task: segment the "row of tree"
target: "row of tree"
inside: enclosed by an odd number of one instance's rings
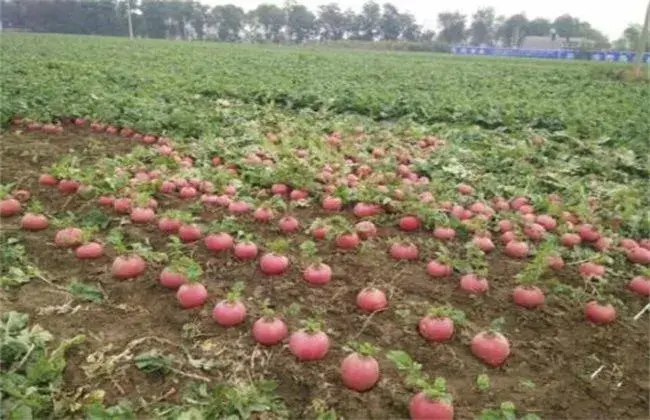
[[[47,32],[125,36],[129,34],[127,15],[131,14],[132,30],[138,37],[215,40],[229,42],[279,42],[334,41],[346,39],[363,41],[396,40],[458,44],[520,46],[526,36],[556,36],[567,39],[581,37],[593,40],[596,47],[605,48],[610,45],[607,37],[587,23],[569,15],[562,15],[552,21],[544,18],[529,19],[523,14],[499,17],[491,7],[480,9],[470,17],[457,12],[443,12],[438,15],[438,32],[423,28],[410,13],[401,12],[391,3],[379,4],[373,1],[366,2],[359,13],[343,9],[336,3],[321,5],[315,13],[292,0],[281,7],[271,4],[262,4],[248,12],[233,4],[219,5],[212,8],[195,1],[164,0],[0,0],[2,27],[35,32]],[[632,49],[640,34],[629,28],[619,45]]]

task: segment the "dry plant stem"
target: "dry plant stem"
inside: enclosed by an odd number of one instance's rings
[[[637,321],[643,314],[649,310],[650,310],[650,303],[648,303],[633,317],[633,321]]]
[[[366,319],[364,323],[360,329],[354,337],[354,339],[358,339],[360,336],[368,326],[372,319],[375,314],[381,312],[385,311],[387,308],[382,308],[372,312]]]
[[[605,367],[605,365],[602,365],[597,369],[590,375],[590,379],[592,380],[596,378],[602,371]]]

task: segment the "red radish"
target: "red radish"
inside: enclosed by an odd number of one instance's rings
[[[641,275],[640,275],[633,278],[628,284],[628,289],[638,294],[639,295],[647,297],[650,296],[650,277]]]
[[[305,190],[296,189],[296,190],[291,191],[290,195],[290,199],[295,201],[297,200],[301,200],[306,199],[309,195],[309,193]]]
[[[647,250],[650,250],[650,239],[646,238],[647,239],[641,239],[639,242],[639,246]]]
[[[131,279],[139,276],[145,272],[146,265],[145,261],[138,255],[133,255],[127,256],[117,256],[112,264],[111,271],[114,277],[121,280]]]
[[[485,214],[489,212],[487,206],[483,203],[479,201],[477,201],[470,205],[468,209],[474,213],[476,213]]]
[[[529,309],[533,309],[543,305],[545,301],[545,296],[541,289],[535,286],[529,285],[518,285],[514,290],[512,295],[514,303],[519,306]]]
[[[79,182],[78,182],[74,180],[70,180],[64,179],[65,180],[61,180],[58,184],[58,189],[61,193],[66,194],[71,194],[77,192],[80,186]]]
[[[243,282],[236,282],[228,295],[227,299],[221,301],[216,304],[212,311],[212,317],[218,324],[224,327],[231,327],[241,324],[245,319],[247,315],[247,309],[241,301],[241,293],[244,288]]]
[[[421,336],[427,340],[440,343],[447,341],[453,336],[454,330],[454,323],[451,317],[454,313],[453,309],[449,307],[440,307],[438,308],[431,308],[426,316],[420,319],[418,326],[418,330]]]
[[[557,226],[557,222],[552,216],[544,214],[537,216],[536,220],[535,218],[536,223],[540,225],[545,228],[545,230],[549,231],[553,231]]]
[[[364,392],[369,390],[374,387],[379,380],[380,374],[378,361],[372,355],[376,351],[373,347],[366,343],[362,343],[359,347],[358,351],[350,354],[343,359],[340,365],[340,372],[343,384],[348,388],[360,392]]]
[[[372,287],[368,287],[361,290],[358,294],[356,298],[356,303],[359,308],[365,312],[369,313],[385,309],[388,305],[388,301],[384,292],[378,289]]]
[[[527,215],[531,215],[533,220],[535,219],[534,214],[533,215],[534,210],[533,206],[528,204],[524,204],[517,210],[520,214]]]
[[[161,273],[159,277],[159,283],[163,286],[167,288],[174,289],[178,289],[182,285],[188,282],[187,278],[183,274],[179,273],[172,267],[166,267]]]
[[[450,240],[454,238],[455,236],[455,231],[453,228],[447,227],[436,227],[433,232],[433,236],[438,239],[443,240]]]
[[[285,273],[289,267],[290,262],[287,256],[281,255],[276,254],[271,252],[264,255],[260,258],[259,266],[261,270],[264,274],[271,275],[280,275]]]
[[[178,289],[176,296],[181,307],[185,309],[190,309],[202,306],[207,299],[208,294],[204,285],[200,283],[189,283],[185,284],[182,284]]]
[[[562,245],[568,248],[572,248],[578,245],[582,242],[582,239],[580,235],[573,233],[566,233],[561,236],[560,241]]]
[[[507,232],[512,231],[514,228],[514,224],[509,220],[505,219],[498,221],[498,225],[500,232],[504,233]]]
[[[244,201],[232,201],[228,206],[228,212],[232,214],[239,214],[248,212],[252,210],[252,206],[248,203]]]
[[[441,398],[430,398],[423,392],[418,392],[411,400],[409,404],[409,412],[411,420],[453,420],[454,416],[454,409],[450,402]]]
[[[529,202],[527,198],[526,197],[518,196],[513,199],[510,203],[510,207],[514,210],[519,210],[522,206],[527,204]]]
[[[502,365],[506,360],[510,354],[510,344],[506,337],[497,331],[488,330],[478,333],[471,341],[471,352],[478,358],[489,365],[496,367]]]
[[[269,222],[273,217],[273,212],[271,209],[263,207],[258,207],[253,213],[253,217],[256,221],[261,222]]]
[[[265,316],[260,318],[253,324],[252,335],[257,342],[263,345],[270,346],[278,344],[284,340],[288,335],[288,328],[285,322],[279,317]]]
[[[524,234],[529,238],[534,241],[538,241],[542,239],[547,233],[545,229],[542,225],[536,223],[527,224],[524,228]]]
[[[650,250],[647,249],[640,246],[633,248],[626,251],[627,257],[631,262],[638,264],[642,264],[646,265],[650,264]]]
[[[585,317],[593,323],[598,325],[611,323],[615,320],[616,316],[616,311],[614,307],[610,304],[601,304],[597,301],[594,300],[587,303],[585,307]]]
[[[355,230],[360,239],[368,239],[377,236],[377,230],[376,226],[373,222],[369,221],[362,221],[355,224]]]
[[[238,243],[234,245],[233,252],[235,257],[240,260],[252,260],[256,258],[258,254],[258,248],[256,244],[252,242],[243,241]]]
[[[46,174],[41,174],[38,181],[40,185],[45,186],[55,186],[57,185],[59,181],[52,175],[45,173]]]
[[[319,227],[313,228],[312,232],[312,236],[317,240],[322,240],[326,239],[328,231],[326,226],[321,226]]]
[[[202,234],[199,226],[192,224],[182,224],[178,230],[178,235],[180,239],[184,242],[194,242],[200,239]]]
[[[17,214],[21,211],[21,203],[17,200],[13,198],[7,198],[0,201],[0,217],[10,217]]]
[[[166,194],[171,194],[176,191],[177,186],[174,182],[170,181],[163,181],[158,188],[161,193]]]
[[[605,275],[605,267],[601,265],[591,262],[584,262],[579,267],[579,274],[585,278],[590,278],[594,277],[601,278]]]
[[[390,254],[392,258],[399,260],[416,260],[419,254],[418,249],[416,245],[411,243],[393,243],[390,248]]]
[[[190,186],[185,186],[180,189],[179,193],[179,197],[185,199],[190,199],[195,198],[198,194],[197,190],[194,187]]]
[[[563,269],[565,265],[564,261],[560,255],[552,255],[547,257],[547,263],[548,267],[554,270],[559,270]]]
[[[329,265],[322,263],[317,264],[313,264],[309,266],[304,270],[303,275],[304,280],[311,285],[316,286],[321,286],[327,284],[331,279],[332,275],[332,271]]]
[[[76,248],[75,253],[76,257],[80,259],[95,259],[101,257],[104,253],[104,247],[102,244],[95,242],[89,242]]]
[[[285,233],[291,233],[296,231],[300,227],[300,223],[295,217],[291,216],[284,216],[279,222],[279,229]]]
[[[133,223],[142,224],[149,223],[155,219],[155,213],[153,209],[140,207],[134,207],[131,212],[130,218]]]
[[[82,230],[74,227],[68,227],[70,228],[65,228],[56,232],[54,240],[55,245],[59,247],[75,247],[80,245],[83,241],[83,234]]]
[[[506,231],[508,232],[504,232],[500,237],[500,242],[507,245],[510,241],[511,242],[516,239],[516,236],[514,231]]]
[[[607,237],[602,236],[596,241],[591,243],[590,245],[597,251],[602,252],[607,250],[611,247],[612,243],[612,239]]]
[[[527,257],[529,252],[528,246],[525,242],[521,242],[516,240],[512,240],[506,244],[504,251],[506,255],[515,258],[522,259]]]
[[[26,213],[21,219],[20,225],[23,229],[31,231],[37,231],[45,229],[50,225],[46,216],[42,214]]]
[[[494,243],[492,241],[489,237],[485,236],[474,236],[472,243],[474,243],[480,249],[485,253],[489,253],[493,251],[495,247]]]
[[[413,231],[419,229],[420,225],[420,221],[417,217],[413,216],[405,216],[400,219],[399,224],[400,229],[404,230],[405,231]]]
[[[289,191],[289,187],[285,184],[273,184],[271,187],[271,193],[275,195],[284,195],[288,193]]]
[[[320,330],[320,326],[314,322],[308,322],[307,328],[296,331],[292,333],[289,339],[289,350],[301,361],[312,361],[319,360],[325,357],[330,347],[330,340],[326,333]]]
[[[470,195],[474,193],[474,188],[466,184],[459,184],[457,188],[458,192],[464,195]]]
[[[100,196],[98,199],[98,203],[103,206],[108,206],[112,207],[114,203],[115,199],[115,197],[113,196]]]
[[[167,217],[162,217],[158,222],[158,227],[162,232],[169,233],[176,233],[182,225],[184,223],[180,220]]]
[[[470,273],[463,275],[460,279],[460,288],[464,291],[473,294],[482,294],[488,291],[489,285],[487,279],[483,277],[479,277],[475,274]]]
[[[232,248],[234,244],[234,240],[230,234],[224,232],[220,233],[207,235],[204,239],[204,243],[207,249],[214,252],[219,252],[228,250]]]
[[[229,196],[224,194],[225,195],[220,195],[215,198],[214,200],[214,204],[215,204],[222,207],[229,207],[232,201]]]
[[[126,197],[121,197],[123,198],[116,198],[113,203],[113,207],[115,211],[121,214],[126,214],[130,212],[131,210],[131,199]]]
[[[337,211],[341,210],[342,206],[342,201],[341,199],[337,197],[328,196],[323,199],[322,204],[323,209],[329,211]]]
[[[354,207],[353,210],[354,215],[358,217],[367,217],[376,215],[381,212],[381,206],[374,204],[370,204],[358,202]]]
[[[335,243],[338,248],[343,249],[352,249],[359,245],[360,241],[358,235],[355,233],[346,233],[348,234],[343,234],[339,236],[335,239]]]
[[[494,210],[502,212],[510,210],[510,206],[508,202],[506,200],[502,199],[494,202],[493,206]]]
[[[428,263],[427,268],[427,272],[431,277],[438,278],[443,278],[451,275],[453,271],[452,267],[450,265],[438,262],[434,260]]]
[[[596,229],[592,225],[586,224],[581,224],[578,229],[578,234],[580,235],[581,239],[587,242],[593,242],[597,241],[600,237],[600,235]]]

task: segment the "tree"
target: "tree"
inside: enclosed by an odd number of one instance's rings
[[[530,21],[527,26],[526,33],[529,36],[550,36],[550,33],[552,25],[549,19],[541,18],[537,18]]]
[[[520,47],[527,34],[528,20],[524,14],[515,14],[504,20],[497,30],[497,38],[501,40],[506,47]]]
[[[588,22],[580,22],[578,29],[578,33],[580,37],[594,41],[594,48],[602,49],[610,47],[610,43],[608,38],[602,33],[596,29],[592,27]]]
[[[399,18],[401,25],[401,33],[400,37],[407,41],[416,41],[420,39],[422,30],[421,26],[417,24],[415,17],[409,13],[400,14]]]
[[[568,43],[572,37],[578,37],[580,29],[580,23],[579,19],[573,17],[567,14],[565,14],[556,18],[553,23],[553,28],[557,31],[557,35],[564,38]]]
[[[445,12],[438,14],[438,24],[441,29],[440,33],[438,35],[439,40],[451,44],[457,44],[463,42],[466,35],[465,33],[466,17],[458,12]]]
[[[319,36],[320,34],[321,39],[328,40],[340,40],[345,36],[347,23],[347,17],[341,10],[337,3],[330,3],[328,4],[319,6],[318,19],[317,24],[320,31]]]
[[[255,26],[261,30],[263,40],[279,43],[282,39],[282,32],[287,22],[287,17],[284,10],[277,6],[270,4],[260,4],[257,8],[250,12],[250,17]]]
[[[472,45],[492,45],[494,40],[495,30],[495,22],[496,18],[494,9],[491,7],[479,9],[472,17],[472,21],[469,32]]]
[[[625,43],[626,47],[624,48],[631,50],[637,50],[640,39],[642,30],[642,26],[637,24],[632,24],[625,29],[623,33],[623,39]]]
[[[380,28],[381,12],[379,4],[373,1],[368,1],[363,5],[361,14],[357,16],[358,20],[359,39],[367,41],[375,40],[380,33]]]
[[[430,43],[434,41],[436,37],[436,32],[432,30],[426,30],[421,34],[420,39],[423,43],[424,42]]]
[[[394,5],[390,3],[385,3],[383,6],[383,11],[379,25],[381,37],[384,40],[396,40],[399,38],[402,31],[402,23],[400,13]]]
[[[349,38],[354,40],[361,39],[361,30],[362,20],[361,16],[357,15],[353,10],[347,9],[344,14],[344,18],[345,32]]]
[[[212,8],[210,20],[216,28],[217,36],[218,40],[225,42],[236,42],[240,40],[240,35],[244,27],[245,14],[244,10],[237,6],[230,4],[216,7]]]
[[[302,43],[313,35],[315,31],[315,23],[316,19],[315,15],[302,5],[291,5],[289,8],[287,18],[287,27],[289,38],[296,43]]]

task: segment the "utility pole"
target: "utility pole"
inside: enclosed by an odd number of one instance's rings
[[[134,37],[132,21],[132,13],[130,4],[130,0],[126,0],[127,8],[127,18],[128,22],[129,38],[131,41]]]
[[[637,47],[634,64],[634,72],[637,76],[641,76],[641,71],[642,61],[645,50],[647,44],[649,39],[650,11],[650,0],[646,10],[644,24]]]

